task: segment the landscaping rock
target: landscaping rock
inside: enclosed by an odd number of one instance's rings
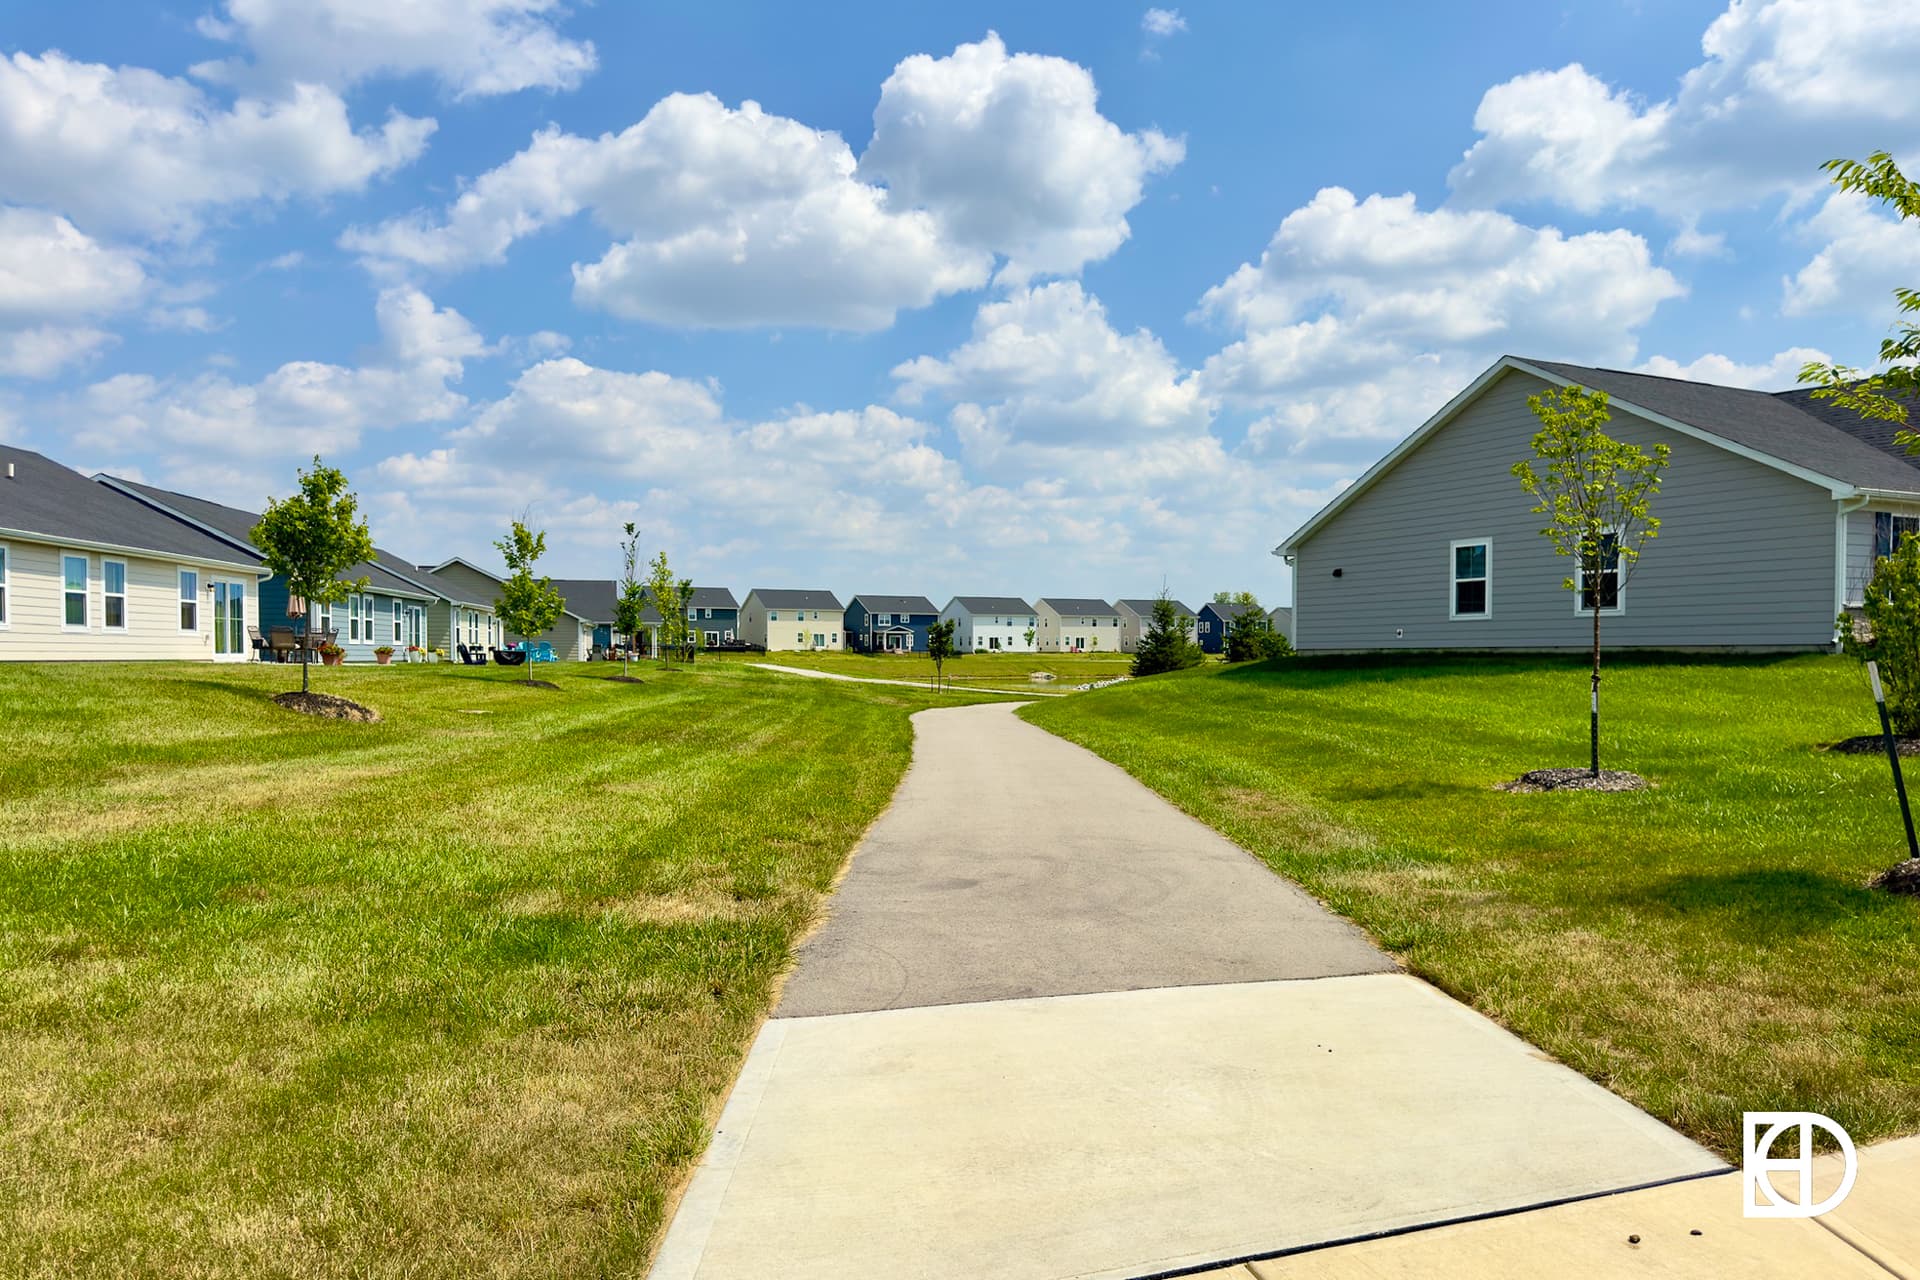
[[[1871,734],[1852,737],[1833,744],[1827,749],[1836,752],[1850,754],[1885,754],[1885,739],[1881,734]],[[1903,757],[1920,755],[1920,737],[1895,737],[1898,754]]]
[[[1920,896],[1920,859],[1908,859],[1883,872],[1872,880],[1869,886],[1890,892],[1912,896]]]
[[[272,701],[281,707],[304,714],[362,723],[379,723],[382,718],[379,712],[346,698],[324,693],[294,691],[274,695]]]
[[[1647,779],[1633,772],[1602,769],[1596,778],[1586,767],[1532,770],[1509,782],[1498,785],[1497,789],[1513,793],[1535,793],[1568,790],[1619,792],[1648,789],[1651,785]]]

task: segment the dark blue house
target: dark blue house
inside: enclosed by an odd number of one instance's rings
[[[853,596],[844,613],[848,647],[854,651],[871,653],[906,652],[927,653],[929,628],[938,621],[939,611],[926,597],[868,594]]]
[[[1203,651],[1210,654],[1224,653],[1226,639],[1232,621],[1249,607],[1237,604],[1210,601],[1199,610],[1196,639]]]
[[[689,621],[702,647],[712,648],[739,640],[739,603],[729,589],[722,587],[694,587],[689,604]]]

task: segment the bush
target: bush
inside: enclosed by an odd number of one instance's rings
[[[1138,677],[1189,668],[1199,664],[1205,657],[1199,646],[1188,639],[1186,628],[1168,594],[1164,590],[1155,602],[1152,619],[1142,636],[1132,662],[1131,675]]]
[[[1902,736],[1920,735],[1920,537],[1905,537],[1892,555],[1876,558],[1873,576],[1865,590],[1861,615],[1843,612],[1836,621],[1844,652],[1863,662],[1877,660],[1892,726]]]

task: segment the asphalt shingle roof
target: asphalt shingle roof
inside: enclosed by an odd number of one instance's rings
[[[1022,598],[1014,597],[956,596],[954,602],[970,614],[977,615],[984,613],[997,615],[1010,614],[1033,614],[1034,607]]]
[[[1142,617],[1150,618],[1153,614],[1157,599],[1123,599],[1115,602],[1119,605],[1123,605]],[[1177,616],[1188,618],[1196,617],[1195,613],[1181,602],[1172,600]]]
[[[0,528],[62,540],[88,542],[175,556],[237,564],[257,564],[258,557],[34,452],[0,445]],[[8,464],[15,470],[11,480],[4,476]]]
[[[252,531],[260,519],[260,514],[193,496],[116,477],[108,477],[114,484],[143,496],[147,502],[161,507],[247,547],[249,555],[258,555],[250,540]],[[341,576],[348,580],[366,578],[370,589],[389,593],[415,597],[426,594],[413,568],[401,559],[377,549],[374,561],[358,563]]]
[[[1231,620],[1250,610],[1257,612],[1261,611],[1257,607],[1241,603],[1210,601],[1202,606],[1202,610],[1210,610],[1224,619]]]
[[[701,587],[695,586],[689,603],[689,607],[706,608],[738,609],[739,604],[730,589],[723,587]]]
[[[754,589],[748,594],[758,597],[765,607],[832,610],[842,610],[843,606],[831,591],[799,589]]]
[[[871,613],[938,615],[939,610],[924,596],[862,594],[854,595],[851,600],[860,603]]]
[[[1829,402],[1814,400],[1806,389],[1773,393],[1520,357],[1525,363],[1785,462],[1858,487],[1920,493],[1920,467],[1891,441],[1891,425],[1869,422]]]
[[[1104,600],[1088,598],[1050,598],[1044,597],[1039,601],[1060,614],[1089,615],[1099,615],[1104,616],[1117,615],[1114,607]]]
[[[552,579],[552,585],[564,598],[567,611],[588,622],[599,624],[612,623],[619,585],[610,579]]]

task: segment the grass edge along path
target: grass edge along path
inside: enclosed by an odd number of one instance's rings
[[[1024,718],[1100,754],[1359,924],[1412,970],[1705,1145],[1737,1158],[1742,1110],[1813,1109],[1835,1117],[1858,1143],[1920,1131],[1920,902],[1866,889],[1869,876],[1902,857],[1902,837],[1884,761],[1823,751],[1821,746],[1869,729],[1873,714],[1858,668],[1844,659],[1612,660],[1605,690],[1603,763],[1647,773],[1657,787],[1643,793],[1508,795],[1492,788],[1528,769],[1584,758],[1585,688],[1573,659],[1479,656],[1361,661],[1296,661],[1182,673],[1021,709]]]
[[[625,1276],[643,1271],[786,966],[861,834],[887,805],[910,757],[910,713],[935,702],[910,688],[793,680],[735,669],[637,670],[643,684],[615,684],[600,667],[549,669],[560,691],[530,690],[488,668],[327,669],[314,684],[382,710],[378,726],[312,721],[269,704],[288,676],[269,667],[74,665],[0,668],[12,753],[0,797],[0,1129],[0,1273],[11,1275]]]

